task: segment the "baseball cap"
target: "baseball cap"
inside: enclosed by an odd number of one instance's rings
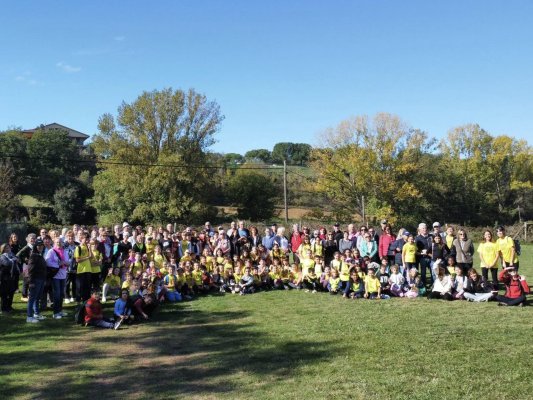
[[[441,226],[439,222],[434,222],[433,225],[433,227],[440,227]]]
[[[131,225],[127,222],[123,222],[122,227],[124,227],[122,228],[127,227]]]
[[[388,220],[386,219],[382,219],[381,222],[381,224],[387,224],[388,222]]]

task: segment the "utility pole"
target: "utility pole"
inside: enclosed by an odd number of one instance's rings
[[[364,195],[361,196],[362,200],[362,213],[363,223],[366,227],[366,223],[365,208],[365,200]]]
[[[287,175],[286,160],[284,160],[283,163],[283,173],[284,193],[284,198],[285,218],[285,222],[287,225],[288,221],[288,213],[287,194]]]

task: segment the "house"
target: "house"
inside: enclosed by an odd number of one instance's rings
[[[84,146],[84,141],[90,136],[83,133],[67,127],[57,123],[50,123],[52,124],[42,125],[34,129],[24,130],[21,133],[29,139],[32,137],[33,133],[40,129],[47,130],[52,130],[56,129],[65,131],[68,133],[68,137],[72,139],[78,146]]]

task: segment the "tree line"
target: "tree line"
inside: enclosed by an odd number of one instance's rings
[[[28,140],[17,128],[0,133],[0,218],[13,220],[20,211],[20,195],[29,195],[49,205],[50,215],[38,215],[39,223],[68,223],[77,222],[109,224],[125,220],[141,223],[168,221],[191,223],[215,220],[221,215],[215,206],[234,205],[240,218],[261,221],[272,217],[281,198],[283,175],[278,167],[285,160],[290,167],[288,178],[290,203],[313,209],[311,217],[353,221],[364,216],[377,219],[384,218],[407,225],[444,217],[450,222],[477,225],[514,222],[519,218],[533,218],[533,152],[528,143],[505,135],[494,136],[474,123],[454,128],[440,142],[422,130],[411,127],[395,115],[380,113],[373,117],[359,116],[348,119],[322,132],[319,145],[284,142],[275,144],[272,150],[254,148],[243,155],[236,153],[221,154],[210,151],[224,118],[218,104],[192,89],[184,90],[167,88],[143,93],[131,103],[123,102],[115,114],[107,113],[98,119],[98,130],[86,148],[77,147],[63,131],[39,129]]]

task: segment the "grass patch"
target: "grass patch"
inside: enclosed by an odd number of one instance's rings
[[[137,325],[116,331],[84,328],[74,325],[71,318],[60,320],[49,319],[37,325],[26,324],[23,313],[24,303],[16,303],[17,314],[0,316],[0,399],[56,398],[73,399],[100,396],[119,398],[257,399],[345,398],[358,399],[476,399],[480,398],[521,399],[531,398],[533,358],[533,307],[517,308],[497,307],[495,303],[440,302],[423,299],[395,299],[388,301],[353,301],[327,295],[291,291],[259,293],[249,296],[215,295],[171,306],[164,306],[151,323]],[[533,279],[533,246],[523,246],[520,272]],[[73,312],[73,306],[66,306],[67,311]],[[110,314],[112,305],[105,305]]]

